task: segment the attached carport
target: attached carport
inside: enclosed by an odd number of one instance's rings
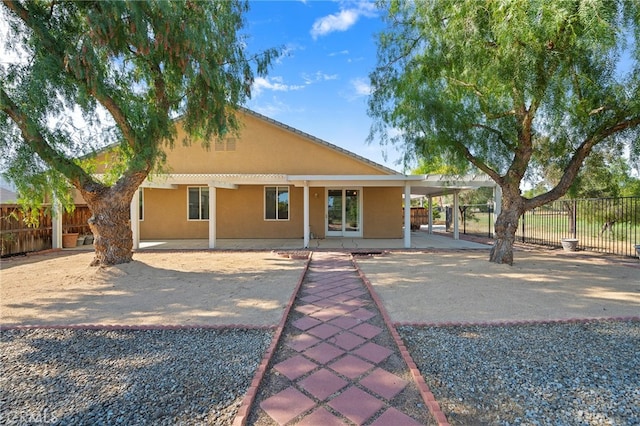
[[[452,177],[443,175],[422,175],[422,179],[411,183],[410,196],[419,196],[426,197],[428,201],[428,232],[433,234],[433,219],[432,215],[433,203],[433,198],[446,195],[453,195],[454,204],[453,209],[456,214],[453,215],[453,238],[459,240],[459,217],[457,213],[459,211],[459,193],[463,191],[477,189],[483,187],[492,187],[494,192],[493,201],[493,209],[495,213],[495,217],[499,216],[501,205],[501,198],[502,194],[501,189],[493,180],[486,175],[473,175]],[[407,237],[407,227],[409,223],[410,216],[409,209],[405,209],[405,240]],[[407,195],[405,188],[405,200]]]

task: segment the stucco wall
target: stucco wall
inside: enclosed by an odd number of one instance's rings
[[[217,209],[217,238],[303,238],[303,189],[289,186],[290,214],[289,221],[264,221],[264,186],[241,186],[237,189],[216,189]],[[176,189],[144,189],[144,219],[140,224],[140,236],[142,240],[155,239],[177,239],[208,238],[208,221],[199,221],[187,220],[187,185],[181,185]],[[368,238],[401,238],[403,218],[402,213],[402,188],[363,188],[363,237]],[[325,238],[325,189],[312,187],[309,191],[310,217],[311,230],[317,238]]]
[[[243,126],[239,136],[235,136],[235,151],[217,151],[213,142],[209,150],[196,143],[186,147],[178,141],[173,149],[167,150],[167,162],[170,173],[249,173],[272,174],[384,174],[381,170],[371,165],[312,141],[299,134],[272,123],[243,113]],[[185,135],[179,125],[177,141],[184,139]]]
[[[363,238],[403,238],[403,233],[402,229],[404,220],[403,215],[402,197],[403,188],[399,188],[387,187],[383,188],[377,187],[368,187],[363,189]]]
[[[303,189],[289,186],[290,209],[289,220],[277,221],[264,220],[264,186],[241,186],[237,189],[216,189],[217,213],[217,238],[303,238]],[[208,238],[208,221],[195,221],[187,219],[187,185],[181,185],[176,189],[144,189],[144,219],[140,224],[140,239],[175,239]],[[313,229],[321,229],[324,216],[322,211],[323,203],[322,190],[315,188],[310,188],[310,224]],[[320,194],[317,199],[312,195],[316,193]]]

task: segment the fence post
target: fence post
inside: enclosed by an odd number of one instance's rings
[[[573,215],[572,219],[573,223],[573,234],[572,238],[576,239],[577,237],[577,200],[573,200],[573,210],[572,215]]]

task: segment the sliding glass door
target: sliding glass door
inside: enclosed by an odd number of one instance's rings
[[[329,188],[327,191],[326,232],[326,236],[345,236],[362,237],[361,189],[343,188]]]

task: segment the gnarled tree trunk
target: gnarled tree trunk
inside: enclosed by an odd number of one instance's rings
[[[130,208],[133,195],[146,176],[146,172],[139,172],[121,178],[115,185],[108,187],[94,184],[89,188],[81,188],[80,190],[92,214],[88,222],[94,236],[95,257],[91,264],[93,266],[108,266],[130,262],[133,258],[133,240],[132,236]]]
[[[130,262],[133,257],[133,243],[130,216],[130,200],[123,199],[119,194],[111,194],[89,205],[92,215],[88,222],[94,236],[95,257],[91,264],[93,266],[106,266]]]
[[[495,241],[490,253],[490,261],[496,263],[513,265],[513,247],[515,240],[515,235],[521,215],[524,213],[524,201],[519,193],[519,189],[510,191],[503,188],[503,195],[501,211],[496,220],[495,225]]]

